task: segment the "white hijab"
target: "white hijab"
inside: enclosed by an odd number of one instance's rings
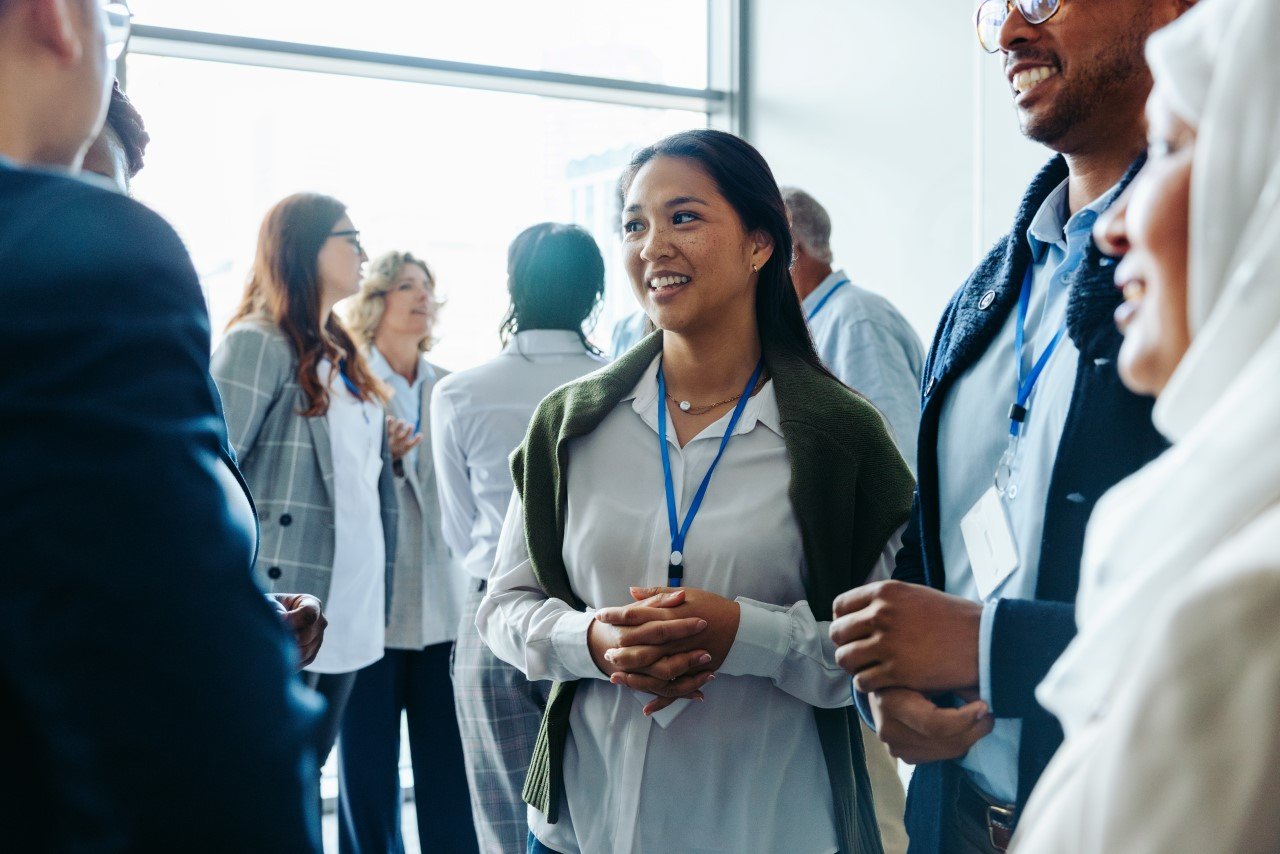
[[[1036,692],[1042,704],[1060,719],[1069,736],[1102,711],[1144,637],[1145,617],[1174,597],[1192,570],[1243,526],[1280,501],[1280,63],[1274,58],[1280,41],[1280,0],[1204,0],[1179,20],[1151,38],[1146,52],[1160,91],[1177,113],[1198,129],[1191,188],[1188,308],[1193,343],[1155,406],[1155,424],[1175,445],[1168,452],[1104,496],[1090,519],[1076,614],[1081,631]]]

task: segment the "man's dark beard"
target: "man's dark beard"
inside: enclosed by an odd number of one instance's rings
[[[1047,114],[1035,117],[1024,116],[1022,131],[1026,137],[1056,150],[1056,144],[1093,117],[1095,111],[1110,100],[1127,97],[1135,77],[1148,73],[1143,48],[1151,29],[1148,21],[1133,21],[1131,28],[1121,31],[1087,68],[1074,74],[1070,81],[1063,77],[1063,88]]]

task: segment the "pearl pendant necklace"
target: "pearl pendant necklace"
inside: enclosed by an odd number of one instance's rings
[[[668,391],[666,395],[667,399],[676,404],[683,413],[700,416],[720,407],[734,403],[741,398],[741,394],[711,404],[695,406],[688,400],[679,400]],[[751,394],[758,392],[768,380],[768,374],[762,374]]]

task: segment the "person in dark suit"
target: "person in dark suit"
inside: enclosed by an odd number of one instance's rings
[[[1120,301],[1109,266],[1092,243],[1091,227],[1130,181],[1144,150],[1143,104],[1152,84],[1142,51],[1146,36],[1184,11],[1194,0],[1114,0],[1105,4],[987,0],[978,13],[978,35],[985,50],[1001,53],[1024,134],[1059,153],[1028,187],[1012,231],[995,246],[953,298],[939,325],[925,366],[915,505],[892,580],[848,592],[837,599],[832,633],[841,665],[852,674],[882,737],[898,757],[917,765],[908,793],[906,822],[912,854],[983,854],[1005,850],[1030,792],[1063,738],[1059,725],[1037,702],[1034,690],[1075,633],[1075,602],[1086,523],[1099,496],[1162,452],[1166,444],[1151,423],[1151,403],[1124,388],[1115,369],[1121,340],[1111,316]]]
[[[189,257],[173,230],[142,205],[70,175],[103,121],[113,48],[123,47],[122,23],[91,0],[0,0],[0,379],[0,710],[0,836],[6,849],[18,851],[320,851],[311,728],[319,710],[293,674],[297,659],[291,640],[249,574],[256,546],[255,511],[229,454],[218,400],[208,373],[210,343],[207,313]]]

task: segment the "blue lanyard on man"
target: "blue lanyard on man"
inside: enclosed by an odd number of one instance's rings
[[[997,467],[995,483],[998,492],[1011,498],[1016,494],[1011,491],[1012,467],[1023,425],[1029,413],[1029,400],[1037,382],[1066,332],[1066,323],[1065,319],[1029,371],[1024,368],[1023,352],[1025,344],[1025,329],[1035,271],[1034,265],[1030,265],[1024,277],[1018,302],[1014,344],[1017,378],[1017,387],[1015,401],[1011,406],[1008,415],[1010,421],[1009,444]]]
[[[678,521],[667,436],[666,384],[660,360],[658,370],[658,433],[664,474],[671,546],[668,574],[668,586],[681,587],[684,574],[683,548],[688,531],[701,506],[713,474],[740,420],[746,405],[759,380],[764,368],[764,362],[762,358],[747,383],[735,407],[733,414],[721,440],[718,452],[707,471],[681,525]]]
[[[811,323],[823,309],[834,295],[844,286],[850,284],[850,280],[846,278],[836,283],[822,298],[814,308],[809,313],[806,318],[806,323]]]

